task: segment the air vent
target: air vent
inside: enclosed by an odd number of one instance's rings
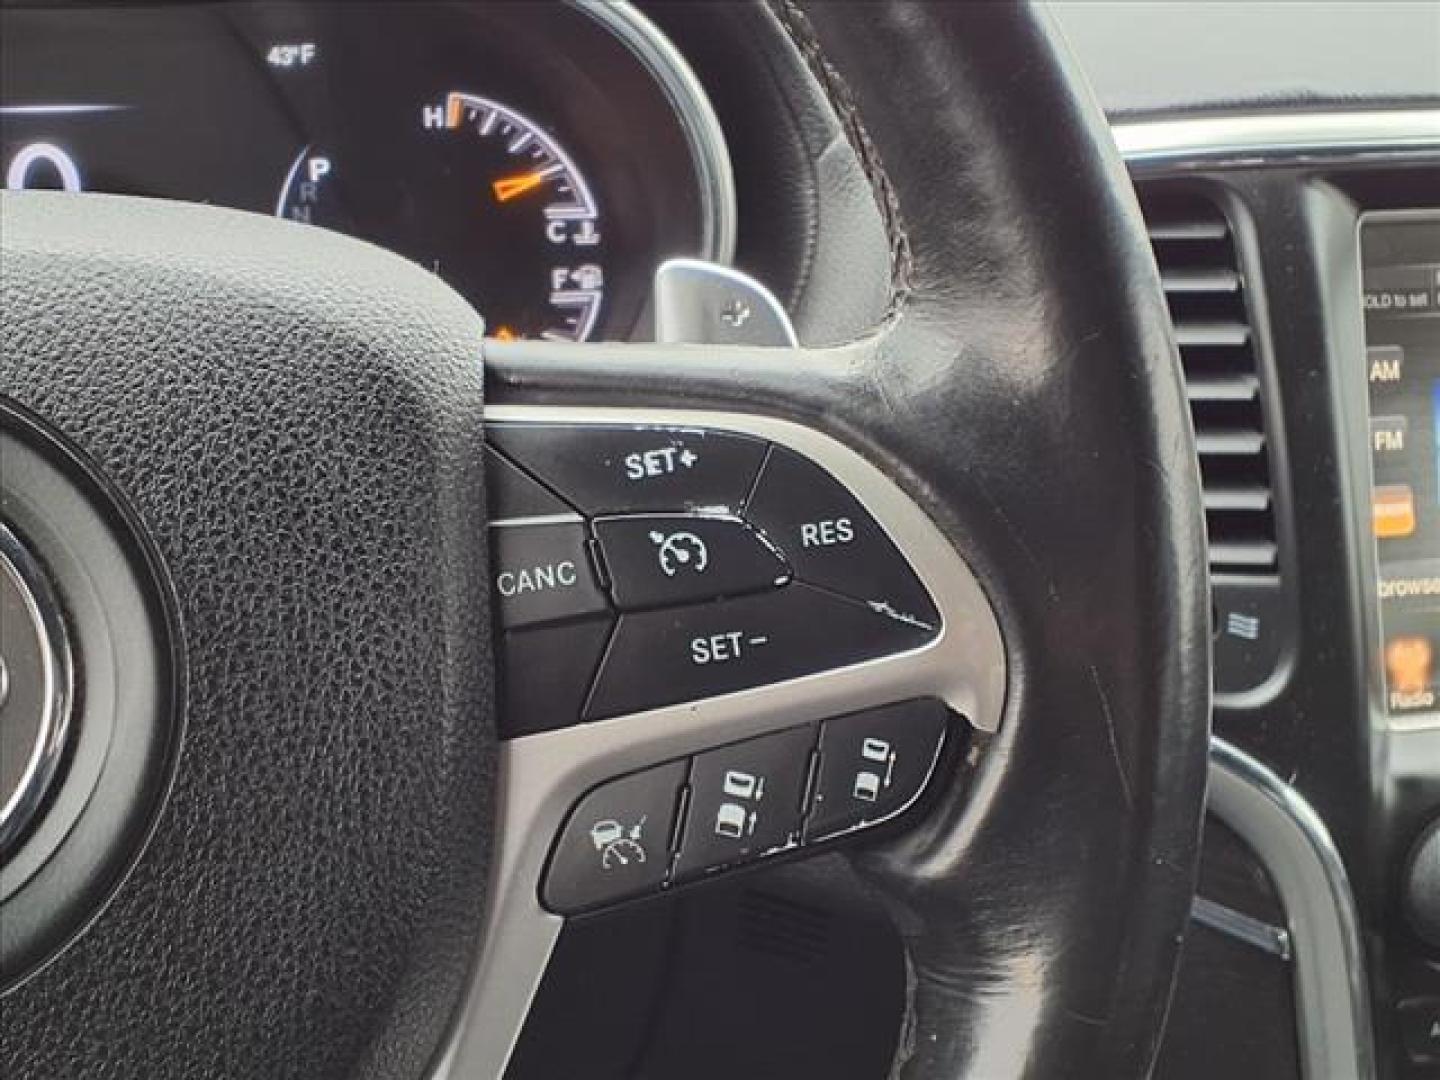
[[[1279,567],[1276,521],[1262,394],[1254,338],[1247,310],[1245,284],[1229,222],[1215,202],[1190,192],[1143,192],[1142,203],[1178,342],[1199,449],[1211,568],[1217,573],[1274,577]]]

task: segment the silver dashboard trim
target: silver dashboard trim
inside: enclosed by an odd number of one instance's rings
[[[1119,120],[1110,127],[1126,163],[1135,169],[1163,168],[1168,169],[1234,167],[1253,167],[1258,165],[1430,155],[1440,153],[1440,108],[1334,110],[1306,112],[1282,111],[1243,114],[1191,116],[1152,120]]]
[[[1312,1078],[1370,1080],[1377,1074],[1363,944],[1358,913],[1341,856],[1318,813],[1300,793],[1251,756],[1220,739],[1212,737],[1209,776],[1209,810],[1244,839],[1270,872],[1285,908],[1294,955],[1295,988],[1303,1075]]]
[[[1245,914],[1227,906],[1197,895],[1192,902],[1191,920],[1284,961],[1291,961],[1293,953],[1289,931]]]
[[[772,685],[512,740],[501,745],[495,853],[483,947],[456,1032],[434,1075],[436,1080],[475,1080],[502,1076],[565,920],[540,906],[539,885],[552,844],[572,804],[590,788],[617,775],[714,746],[825,717],[923,695],[939,697],[980,731],[997,731],[1005,699],[1006,671],[1003,641],[989,601],[960,555],[921,508],[875,466],[835,439],[797,423],[756,415],[711,411],[514,406],[487,408],[485,420],[700,427],[748,434],[787,447],[820,464],[842,481],[891,536],[930,592],[943,619],[940,635],[918,649]]]
[[[568,0],[573,5],[615,35],[650,72],[664,92],[680,122],[696,169],[702,203],[702,256],[715,262],[729,264],[734,259],[738,222],[738,207],[732,164],[723,129],[703,87],[685,58],[663,32],[628,0]]]

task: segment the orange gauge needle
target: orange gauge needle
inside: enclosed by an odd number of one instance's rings
[[[496,199],[503,203],[540,187],[546,179],[544,172],[534,171],[514,175],[495,180],[492,185]]]

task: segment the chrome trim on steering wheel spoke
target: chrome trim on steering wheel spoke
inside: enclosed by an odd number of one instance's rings
[[[943,619],[940,635],[917,649],[771,685],[516,739],[502,744],[496,851],[483,949],[458,1031],[436,1073],[436,1080],[469,1080],[502,1075],[565,920],[541,907],[539,888],[549,852],[570,808],[589,788],[624,773],[769,731],[918,696],[938,696],[980,732],[998,729],[1007,684],[1003,643],[990,605],[964,561],[928,516],[880,470],[831,437],[789,421],[736,413],[678,410],[527,407],[488,407],[486,420],[682,426],[748,434],[788,448],[823,466],[847,487],[885,529],[930,592]]]

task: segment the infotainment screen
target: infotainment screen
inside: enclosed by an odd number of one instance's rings
[[[1440,710],[1440,532],[1440,211],[1381,213],[1364,216],[1360,234],[1369,403],[1369,442],[1372,467],[1371,518],[1377,553],[1380,644],[1386,708],[1393,718]]]

